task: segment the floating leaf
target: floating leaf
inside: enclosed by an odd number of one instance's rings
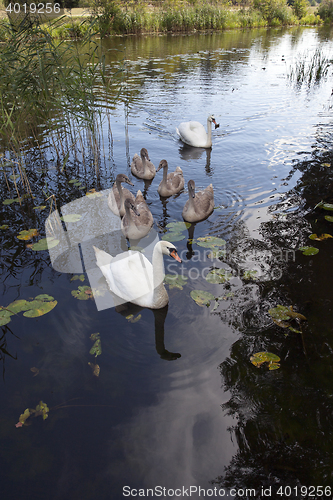
[[[103,195],[99,192],[95,190],[97,189],[94,188],[90,190],[86,193],[86,196],[96,197],[100,197]]]
[[[76,187],[81,185],[83,183],[79,181],[72,184],[75,186],[76,186]]]
[[[165,283],[167,283],[168,284],[170,289],[175,288],[182,290],[184,285],[187,283],[188,278],[180,275],[171,274],[167,274],[164,279]]]
[[[100,368],[98,364],[94,364],[90,362],[88,362],[88,364],[92,369],[93,375],[97,377],[99,376],[100,372]]]
[[[197,245],[207,248],[211,248],[214,249],[214,247],[224,246],[226,243],[226,241],[220,238],[211,236],[207,236],[205,237],[201,237],[197,238]]]
[[[73,296],[79,300],[87,300],[90,298],[94,299],[93,298],[93,296],[91,288],[88,286],[80,286],[79,285],[78,290],[72,290],[71,293]]]
[[[17,201],[17,198],[13,199],[6,199],[2,202],[4,206],[5,205],[9,205]]]
[[[35,251],[39,251],[46,250],[53,248],[57,245],[59,244],[59,240],[52,237],[48,237],[50,238],[44,238],[39,240],[35,243],[30,246],[31,249]]]
[[[224,269],[213,269],[207,274],[205,278],[209,283],[217,284],[221,284],[231,279],[232,275],[233,274],[229,272]]]
[[[71,279],[70,281],[80,280],[81,282],[85,281],[85,275],[83,274],[79,275],[74,275]]]
[[[34,210],[43,210],[47,207],[43,205],[39,206],[33,207]]]
[[[33,373],[35,374],[33,375],[34,377],[38,375],[39,373],[39,369],[35,367],[31,367],[33,368],[30,368],[30,371]]]
[[[6,224],[4,224],[0,226],[1,231],[2,230],[4,230],[8,229],[9,226]]]
[[[168,227],[171,232],[182,232],[187,229],[191,226],[191,223],[189,223],[181,221],[177,221],[175,222],[171,222],[166,225],[167,229]]]
[[[257,273],[257,271],[255,270],[246,270],[248,271],[244,271],[243,278],[243,279],[248,280],[254,280],[258,279],[256,275]]]
[[[41,316],[48,313],[49,312],[57,305],[57,301],[56,300],[50,301],[36,300],[32,300],[34,301],[29,302],[29,309],[23,313],[23,316],[32,318]]]
[[[255,354],[250,358],[250,359],[253,365],[257,367],[258,368],[267,362],[269,370],[274,370],[279,368],[280,366],[279,362],[280,358],[276,355],[272,353],[268,352],[259,352]]]
[[[331,163],[322,163],[321,166],[326,167],[330,167],[331,165]]]
[[[290,326],[289,325],[289,330],[295,333],[303,333],[301,331],[294,328]]]
[[[1,309],[0,312],[0,326],[3,326],[9,323],[11,320],[12,313],[9,311],[5,309]]]
[[[320,206],[326,210],[333,211],[333,204],[326,203],[322,203]]]
[[[35,416],[42,415],[44,420],[48,418],[48,415],[49,409],[47,405],[41,401],[40,401],[39,405],[36,406],[36,412]]]
[[[126,316],[126,318],[129,322],[134,323],[135,323],[141,319],[141,314],[139,314],[135,317],[133,314],[129,314],[131,315]]]
[[[185,239],[185,235],[175,232],[168,232],[162,236],[162,240],[168,241],[171,242],[180,241],[184,239]]]
[[[319,236],[318,235],[314,233],[309,236],[310,239],[318,241],[322,241],[329,238],[332,238],[332,235],[325,233]]]
[[[210,250],[212,251],[208,254],[208,258],[212,259],[214,258],[218,259],[226,256],[226,250],[219,249],[217,250]]]
[[[82,217],[82,215],[78,214],[68,214],[61,217],[61,220],[67,223],[70,222],[75,222],[79,221]]]
[[[100,338],[100,333],[94,333],[90,335],[90,339],[94,341]]]
[[[327,215],[323,218],[326,218],[324,219],[330,222],[333,222],[333,216],[329,216]]]
[[[190,293],[191,298],[201,307],[205,306],[209,306],[211,301],[215,299],[214,295],[213,295],[209,292],[201,290],[192,290]]]
[[[278,321],[290,320],[290,310],[288,307],[280,305],[279,305],[274,308],[269,309],[268,313],[269,313],[272,318]]]
[[[38,229],[31,229],[27,230],[22,230],[17,236],[18,239],[22,240],[27,241],[31,239],[39,234],[37,230]]]
[[[314,247],[305,246],[298,249],[301,251],[302,251],[303,255],[312,256],[312,255],[316,255],[319,251],[320,250]]]
[[[16,181],[20,178],[20,175],[18,174],[11,174],[9,177],[11,180]]]
[[[95,357],[96,357],[102,353],[101,342],[101,340],[99,339],[97,340],[96,340],[93,346],[90,350],[89,352],[91,355],[95,355]]]
[[[19,418],[19,423],[15,425],[17,426],[15,427],[22,427],[22,426],[25,422],[30,416],[31,414],[29,409],[26,409],[23,414],[21,414]],[[20,424],[22,425],[19,425]]]
[[[69,184],[74,184],[72,183],[80,182],[76,179],[71,179],[70,181],[69,179]]]
[[[307,320],[305,316],[299,313],[294,311],[292,306],[288,307],[280,305],[276,306],[278,307],[273,308],[268,311],[274,322],[279,326],[283,328],[290,328],[290,325],[287,321],[294,319],[297,321],[302,321]]]

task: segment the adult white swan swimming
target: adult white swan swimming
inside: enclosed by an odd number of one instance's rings
[[[212,144],[212,121],[215,125],[215,129],[219,127],[219,124],[217,124],[213,115],[210,115],[207,119],[207,134],[203,125],[196,121],[182,122],[176,129],[178,135],[182,141],[186,144],[195,147],[211,148]]]
[[[115,257],[113,257],[104,251],[94,247],[97,265],[100,269],[104,276],[112,293],[121,298],[126,302],[131,302],[140,306],[158,310],[168,304],[169,298],[163,283],[164,275],[163,254],[170,256],[181,263],[181,260],[177,253],[176,247],[171,243],[167,241],[159,241],[154,247],[152,259],[152,264],[141,252],[135,251],[130,251],[119,254]]]

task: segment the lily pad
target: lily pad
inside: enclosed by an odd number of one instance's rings
[[[244,271],[243,278],[243,279],[248,280],[256,280],[258,279],[256,275],[257,273],[257,271],[255,270],[246,270],[248,271]]]
[[[11,174],[9,177],[10,179],[14,181],[18,181],[20,177],[20,175],[18,174]]]
[[[167,274],[166,276],[165,274],[164,282],[168,284],[170,289],[177,288],[181,290],[182,290],[184,285],[188,283],[187,282],[188,278],[180,275],[171,274]]]
[[[82,215],[80,214],[68,214],[61,217],[61,220],[67,223],[70,222],[75,222],[79,221],[82,217]]]
[[[29,303],[29,308],[25,313],[24,311],[23,316],[32,318],[41,316],[49,312],[57,305],[57,301],[55,300],[50,301],[38,300],[34,300],[30,302]]]
[[[83,274],[79,275],[74,275],[71,279],[70,281],[80,280],[82,282],[86,281],[85,280],[85,275]]]
[[[38,229],[31,229],[27,230],[22,230],[17,236],[18,239],[22,240],[27,241],[31,239],[39,234],[37,230]]]
[[[215,299],[214,295],[209,292],[201,290],[192,290],[190,293],[191,298],[200,306],[202,307],[206,306],[207,307],[209,306],[211,301]]]
[[[187,229],[191,226],[191,223],[189,223],[181,221],[177,221],[175,222],[171,222],[166,225],[167,229],[168,227],[170,231],[175,232],[182,232]]]
[[[324,219],[330,222],[333,222],[333,216],[326,215],[324,218],[326,218]]]
[[[305,321],[306,317],[300,313],[294,311],[292,306],[287,307],[285,306],[279,305],[273,308],[268,311],[274,322],[279,326],[285,328],[290,327],[289,323],[284,323],[293,319],[299,321]]]
[[[300,247],[299,250],[302,251],[303,255],[311,256],[316,254],[319,253],[319,249],[315,248],[316,247],[305,246],[304,247]]]
[[[126,318],[129,322],[134,323],[135,323],[140,320],[142,316],[140,315],[142,314],[138,314],[136,317],[132,314],[131,314],[127,316],[126,317]]]
[[[88,364],[92,369],[93,375],[97,377],[99,376],[100,372],[100,366],[98,364],[94,364],[90,362],[88,362]]]
[[[278,305],[274,308],[272,308],[268,311],[271,317],[276,320],[279,321],[289,320],[290,318],[290,310],[287,306]]]
[[[225,246],[226,242],[226,241],[221,238],[211,236],[207,236],[205,237],[201,237],[197,238],[197,245],[207,248],[216,249],[215,247]]]
[[[231,279],[232,275],[233,274],[229,272],[224,269],[214,269],[208,273],[205,278],[209,283],[217,284],[221,284],[226,282]]]
[[[1,225],[0,228],[1,230],[5,230],[8,229],[9,225],[5,224]]]
[[[35,251],[38,251],[47,250],[54,247],[59,244],[59,240],[52,237],[48,238],[45,238],[41,239],[35,243],[30,246],[32,247],[28,247]]]
[[[14,314],[9,311],[5,309],[1,309],[0,312],[0,326],[3,326],[7,324],[11,321],[11,316]]]
[[[14,199],[6,199],[2,202],[4,206],[5,205],[9,205],[19,200],[16,198]]]
[[[72,290],[71,293],[73,296],[79,300],[87,300],[90,298],[94,299],[93,298],[93,296],[91,288],[88,286],[80,286],[79,285],[78,290]]]
[[[324,208],[326,210],[333,211],[333,204],[325,203],[324,202],[321,206],[320,204],[321,208]]]
[[[91,355],[95,355],[95,357],[96,357],[102,353],[101,342],[101,340],[99,339],[97,339],[92,347],[89,352]]]
[[[172,232],[168,232],[170,233],[167,233],[162,236],[162,240],[173,242],[178,241],[185,239],[185,235],[184,235],[180,233]]]
[[[260,352],[253,354],[250,359],[253,365],[257,367],[258,368],[267,362],[269,370],[274,370],[279,368],[280,366],[279,361],[280,363],[280,358],[276,355],[272,353],[268,352]]]
[[[313,235],[312,233],[309,237],[311,240],[322,241],[326,239],[332,238],[332,235],[326,233],[322,234],[319,237],[315,232]]]

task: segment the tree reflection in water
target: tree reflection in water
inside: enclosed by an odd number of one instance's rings
[[[261,233],[268,248],[270,244],[281,249],[295,249],[295,258],[281,262],[281,279],[256,282],[258,301],[249,306],[238,319],[234,310],[234,320],[243,335],[232,347],[230,356],[219,366],[226,391],[230,391],[232,397],[222,408],[238,422],[229,430],[240,448],[222,475],[211,482],[222,487],[256,488],[258,499],[262,488],[271,486],[276,493],[279,486],[310,486],[331,485],[333,480],[333,457],[331,444],[333,403],[333,341],[332,330],[333,318],[332,295],[333,270],[332,259],[332,240],[312,242],[308,238],[311,233],[332,233],[333,225],[323,217],[331,213],[314,207],[321,200],[333,203],[333,152],[321,154],[316,147],[310,160],[294,164],[294,170],[299,170],[302,174],[296,187],[276,206],[271,208],[275,213],[274,219],[261,225]],[[307,317],[302,343],[301,335],[272,323],[267,310],[277,304],[290,305]],[[281,357],[281,368],[273,371],[254,367],[250,362],[250,356],[259,351],[270,351]],[[318,256],[305,256],[297,249],[303,245],[313,244],[320,250]],[[298,498],[293,491],[291,498]]]

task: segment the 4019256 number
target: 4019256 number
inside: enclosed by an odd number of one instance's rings
[[[9,3],[6,8],[6,12],[13,14],[25,13],[40,14],[49,14],[54,13],[59,14],[61,8],[59,3],[32,3],[28,4],[26,3],[22,4],[18,3]]]
[[[283,486],[285,487],[280,486],[276,492],[279,497],[284,499],[289,497],[294,498],[297,496],[305,497],[309,499],[313,498],[317,500],[319,498],[323,498],[323,500],[328,497],[331,497],[332,493],[332,490],[330,486],[303,486],[297,487]]]

